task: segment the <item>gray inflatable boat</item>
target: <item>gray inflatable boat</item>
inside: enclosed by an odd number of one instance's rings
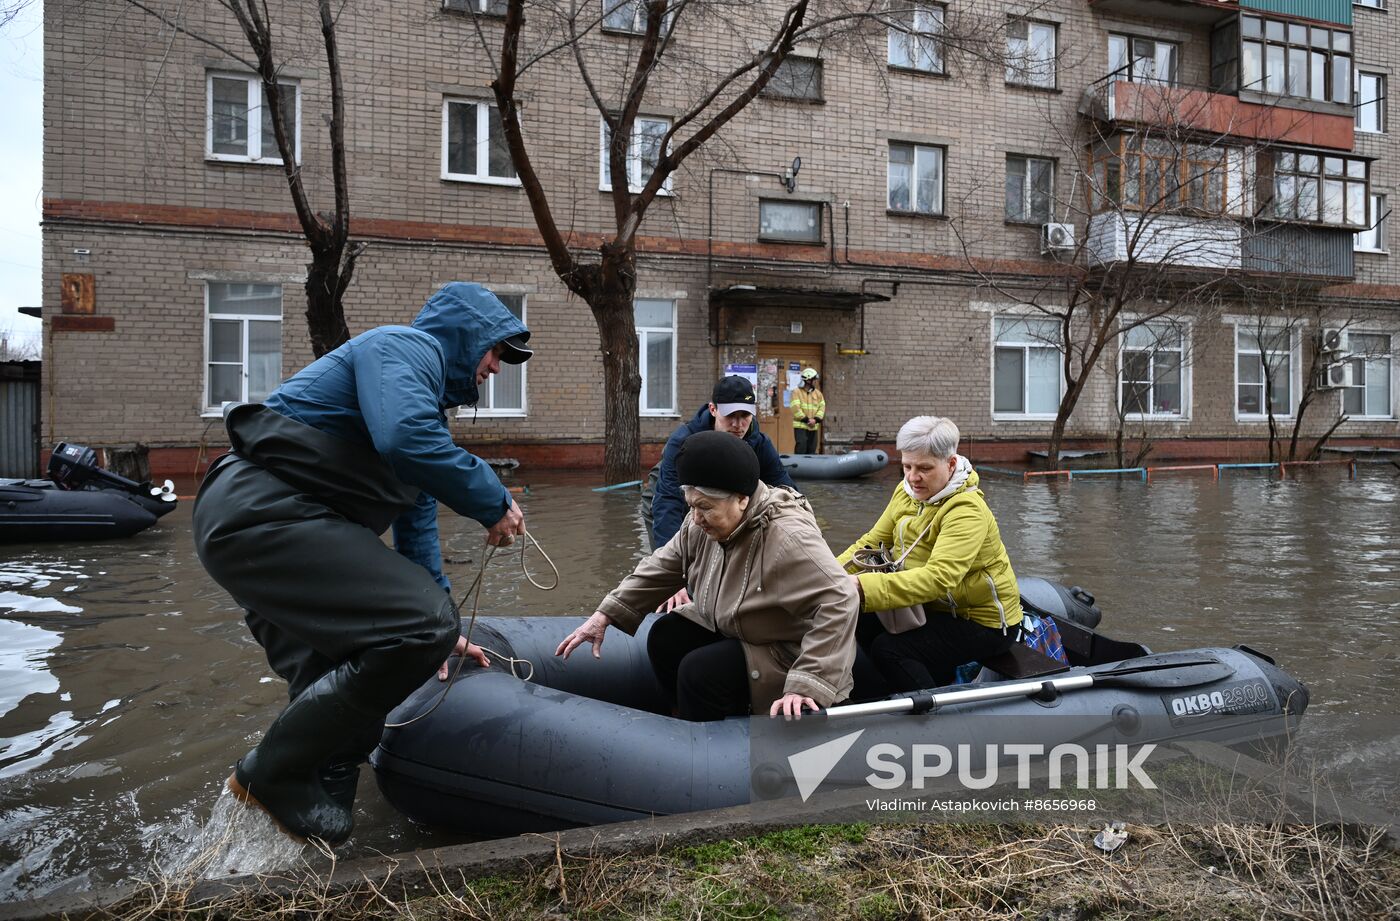
[[[472,640],[494,652],[490,670],[467,663],[451,689],[432,678],[389,716],[390,724],[419,718],[403,728],[387,730],[371,758],[380,789],[391,804],[416,823],[473,835],[545,831],[737,805],[792,794],[802,787],[787,757],[763,755],[769,725],[781,729],[782,722],[739,717],[711,723],[689,723],[659,712],[662,698],[645,651],[650,617],[634,637],[610,630],[598,661],[585,648],[565,662],[552,656],[560,640],[581,621],[573,617],[479,617]],[[904,741],[1035,742],[1051,747],[1092,737],[1137,745],[1198,739],[1230,744],[1285,736],[1307,705],[1307,691],[1267,657],[1241,646],[1154,655],[1143,645],[1116,641],[1095,632],[1098,614],[1088,593],[1034,578],[1020,580],[1027,609],[1051,614],[1059,626],[1071,667],[1024,682],[985,667],[972,684],[896,698],[921,698],[910,715],[862,715],[840,720],[811,715],[797,722],[815,731],[824,722],[835,735],[873,726]],[[531,680],[520,680],[502,660],[506,654],[533,664]],[[961,702],[970,693],[991,698]]]
[[[782,454],[778,457],[793,479],[846,479],[865,475],[883,469],[889,462],[888,453],[877,449],[866,449],[843,454]]]

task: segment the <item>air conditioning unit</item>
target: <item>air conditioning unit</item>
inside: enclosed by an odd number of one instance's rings
[[[1323,328],[1319,331],[1318,340],[1318,347],[1320,351],[1341,351],[1344,343],[1344,330],[1340,328]]]
[[[1075,247],[1075,229],[1073,224],[1067,223],[1047,223],[1041,227],[1041,253],[1072,251]]]
[[[1354,374],[1355,366],[1352,361],[1336,361],[1328,364],[1319,370],[1316,385],[1316,390],[1332,390],[1354,386]]]

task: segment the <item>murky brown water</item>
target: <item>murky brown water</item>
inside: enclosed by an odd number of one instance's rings
[[[285,686],[272,676],[232,602],[201,570],[191,544],[189,502],[156,527],[124,542],[0,548],[0,902],[125,879],[190,845],[211,813],[224,778],[285,701]],[[1339,783],[1378,805],[1400,800],[1394,764],[1400,753],[1400,482],[1392,467],[1364,468],[1354,483],[1333,470],[1282,483],[1244,474],[1217,482],[1192,474],[1153,483],[1094,481],[1052,484],[990,478],[984,482],[1018,572],[1085,586],[1097,595],[1106,615],[1101,630],[1164,650],[1245,643],[1273,655],[1313,692],[1302,739]],[[594,493],[592,477],[532,474],[514,479],[531,487],[520,500],[529,524],[560,567],[564,585],[548,594],[525,584],[515,555],[493,559],[483,597],[483,612],[587,614],[644,551],[634,492]],[[840,550],[875,519],[896,479],[892,469],[879,479],[807,487],[833,548]],[[366,769],[357,810],[357,833],[340,857],[404,851],[458,840],[415,828],[385,804]],[[444,512],[445,547],[456,583],[466,586],[479,559],[481,530]]]

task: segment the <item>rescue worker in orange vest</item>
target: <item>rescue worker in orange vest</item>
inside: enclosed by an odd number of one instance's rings
[[[815,386],[819,374],[815,368],[809,367],[801,372],[802,386],[793,392],[791,403],[795,441],[794,454],[814,454],[818,452],[818,433],[824,417],[826,405],[823,393]]]

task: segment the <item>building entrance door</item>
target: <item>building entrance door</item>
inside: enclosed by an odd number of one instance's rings
[[[800,374],[803,369],[813,366],[821,376],[823,347],[822,343],[769,343],[760,342],[757,347],[758,375],[757,399],[759,414],[760,431],[771,439],[780,453],[792,453],[795,443],[792,414],[790,406],[792,391],[800,386]],[[821,450],[820,439],[817,450]]]

